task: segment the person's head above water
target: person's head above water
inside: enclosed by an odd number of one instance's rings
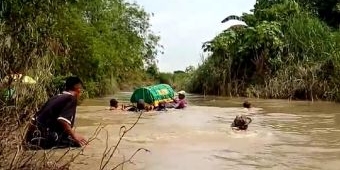
[[[178,92],[178,98],[180,99],[184,99],[185,97],[185,92],[186,91],[182,90]]]
[[[237,128],[237,130],[247,130],[248,126],[252,121],[252,119],[251,118],[244,115],[240,115],[236,116],[231,126],[233,128]]]
[[[143,99],[139,99],[137,103],[137,109],[140,110],[144,110],[145,108],[145,103]]]
[[[110,102],[110,107],[118,108],[118,101],[115,99],[111,99]]]
[[[166,110],[166,102],[162,101],[164,102],[160,102],[158,105],[157,110],[160,111]]]
[[[246,101],[243,103],[243,107],[245,108],[249,108],[248,109],[252,107],[250,102]]]

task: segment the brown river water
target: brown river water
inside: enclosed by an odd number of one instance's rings
[[[150,150],[150,152],[139,152],[133,159],[133,164],[125,164],[123,169],[132,170],[205,170],[210,169],[215,170],[224,169],[251,170],[255,169],[302,170],[320,169],[329,170],[340,170],[340,104],[325,102],[316,102],[277,100],[271,100],[249,99],[255,107],[249,111],[241,107],[243,99],[239,98],[229,99],[214,96],[206,97],[194,95],[188,95],[189,106],[183,110],[171,110],[163,112],[144,113],[138,123],[122,140],[117,153],[107,168],[111,168],[122,160],[123,154],[127,159],[137,149],[142,147]],[[72,166],[72,169],[90,170],[99,168],[105,146],[114,146],[119,137],[119,129],[121,125],[131,126],[136,120],[139,114],[133,113],[123,113],[106,110],[110,97],[105,98],[86,100],[78,109],[76,123],[76,130],[89,138],[100,124],[106,125],[105,129],[97,137],[85,150]],[[230,125],[237,114],[248,114],[253,120],[247,132],[235,132],[230,129]],[[115,97],[122,101],[127,101],[131,93],[118,93]]]

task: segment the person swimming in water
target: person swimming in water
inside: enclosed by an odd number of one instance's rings
[[[248,125],[252,122],[252,119],[251,118],[244,115],[239,115],[237,116],[236,116],[232,124],[231,125],[232,129],[235,130],[246,130],[248,129]]]
[[[252,107],[250,102],[246,101],[243,103],[243,107],[249,109]]]
[[[109,110],[117,110],[118,108],[118,104],[119,102],[115,99],[111,99],[109,103],[110,103],[110,107]]]

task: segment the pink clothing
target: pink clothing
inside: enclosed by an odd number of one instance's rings
[[[176,102],[175,107],[177,109],[181,109],[186,107],[187,105],[187,103],[185,99],[175,99],[175,104]]]

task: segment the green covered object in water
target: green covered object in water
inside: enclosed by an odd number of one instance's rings
[[[131,103],[137,103],[137,102],[139,99],[143,99],[145,103],[151,104],[155,106],[158,106],[158,103],[161,102],[169,102],[173,100],[175,93],[173,89],[167,84],[158,84],[156,85],[150,86],[137,88],[133,93],[130,100]]]

